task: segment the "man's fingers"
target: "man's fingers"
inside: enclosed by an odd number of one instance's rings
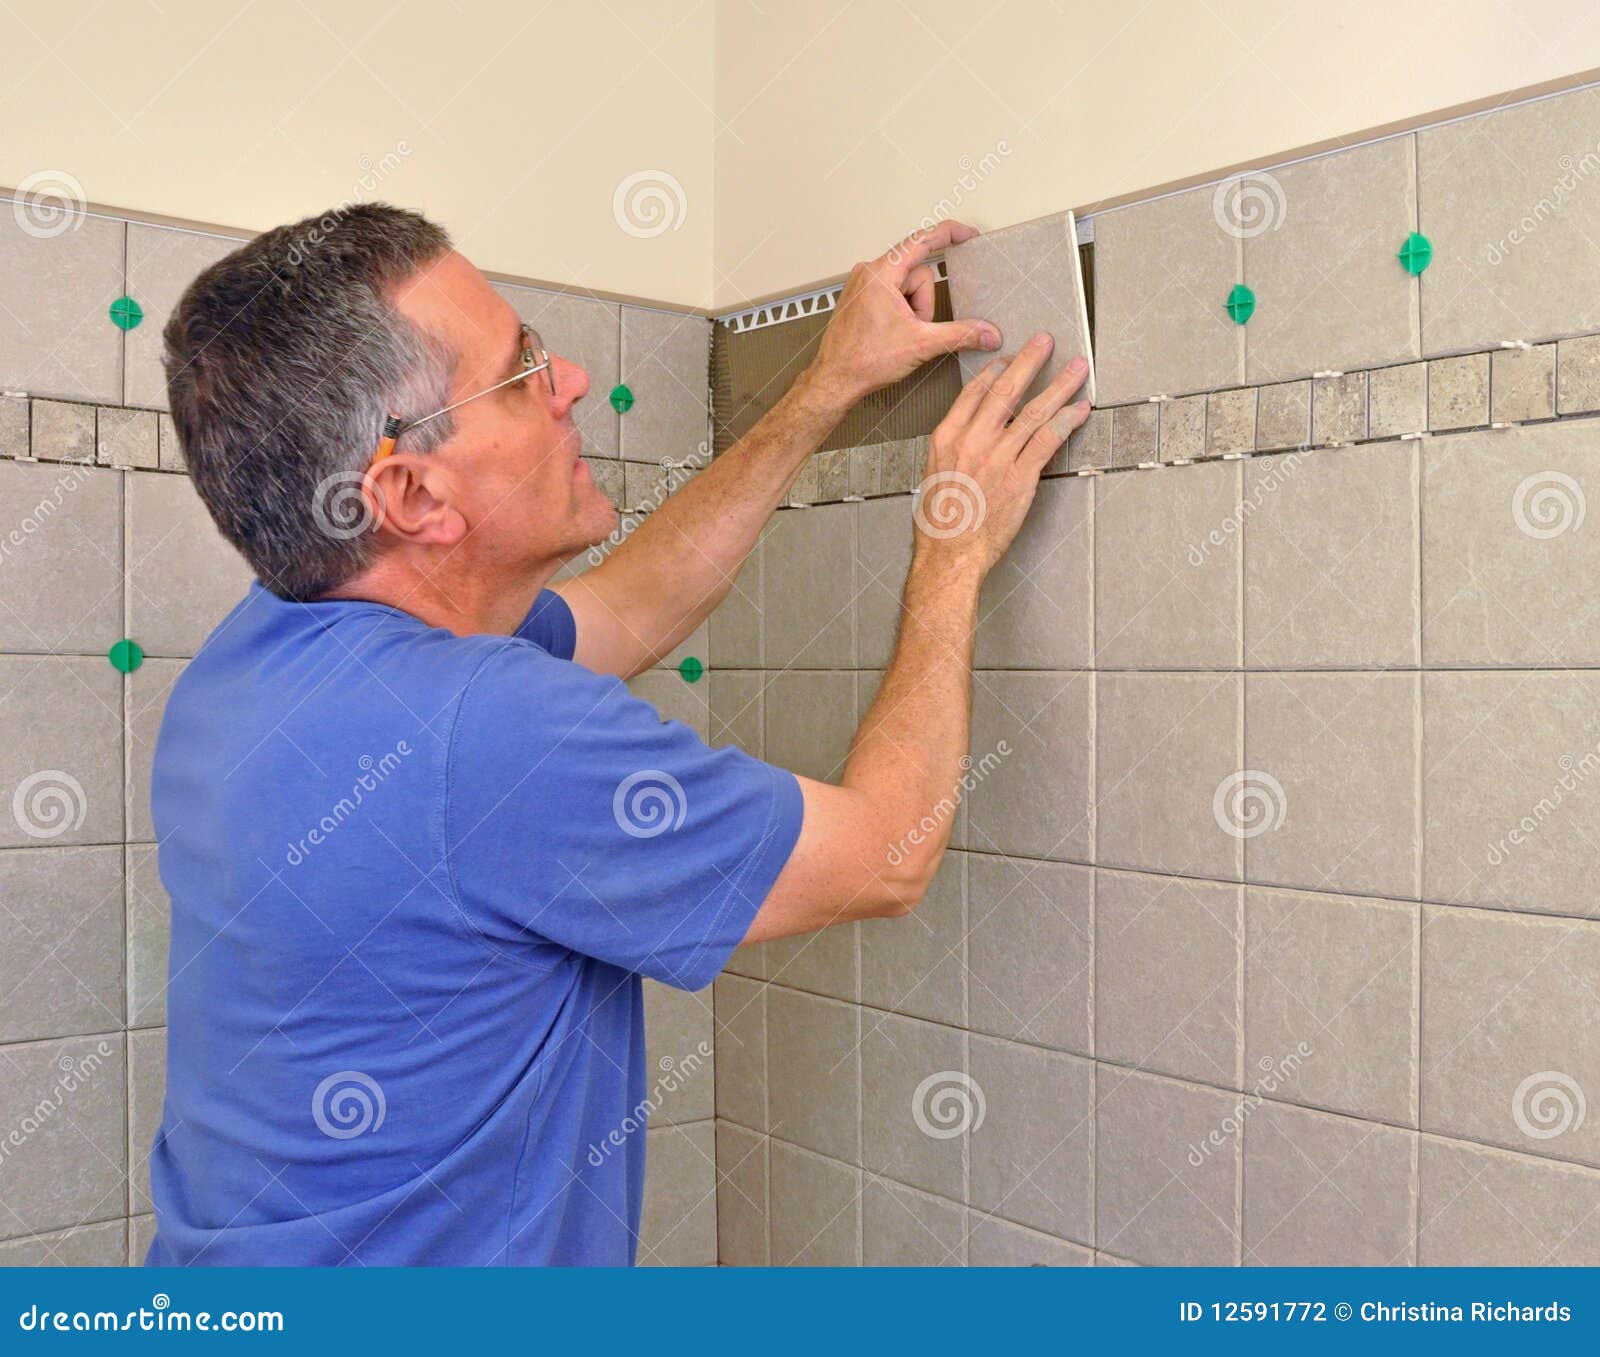
[[[940,354],[974,350],[991,350],[999,348],[1002,338],[1000,332],[990,322],[974,319],[932,323],[924,328],[926,344],[925,358],[931,358]]]
[[[1029,401],[1017,413],[1008,434],[1013,451],[1020,454],[1021,449],[1039,428],[1054,418],[1086,380],[1088,366],[1086,360],[1075,356],[1050,381],[1039,394]]]
[[[964,385],[943,421],[959,427],[969,422],[994,383],[1013,359],[1008,356],[991,360],[983,369]]]
[[[1031,385],[1053,349],[1053,338],[1041,332],[1032,337],[1018,352],[1004,374],[994,383],[974,416],[975,422],[985,423],[997,431],[1010,421],[1023,395]]]
[[[963,243],[978,234],[975,228],[954,220],[944,220],[931,227],[915,231],[893,246],[881,259],[887,275],[899,281],[913,269],[924,262],[931,254],[952,244]]]
[[[1063,407],[1052,416],[1027,440],[1017,459],[1031,474],[1039,474],[1074,431],[1086,421],[1091,409],[1089,402],[1080,401]]]
[[[902,285],[902,289],[917,319],[930,323],[934,312],[935,290],[935,278],[932,269],[924,265],[920,265],[910,271]]]

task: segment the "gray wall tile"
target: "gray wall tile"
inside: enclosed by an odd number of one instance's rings
[[[773,1135],[851,1164],[860,1162],[860,1010],[848,1004],[776,987],[768,990],[768,1039],[769,1105]]]
[[[7,738],[0,742],[0,795],[9,813],[0,813],[0,847],[115,842],[121,838],[123,822],[120,793],[122,707],[119,676],[106,660],[0,656],[0,726]]]
[[[0,216],[0,277],[7,281],[6,307],[0,314],[0,387],[44,396],[103,403],[117,402],[122,396],[123,333],[110,321],[108,308],[123,292],[125,224],[98,217],[61,218],[42,231],[26,229],[13,212]]]
[[[717,1259],[715,1132],[713,1122],[703,1121],[687,1126],[670,1126],[648,1131],[648,1163],[637,1260],[644,1265],[679,1266],[711,1266]]]
[[[853,565],[856,505],[846,504],[778,513],[763,544],[765,663],[771,668],[851,668],[855,662]]]
[[[130,1028],[161,1026],[166,1022],[170,920],[170,902],[160,878],[157,849],[152,843],[126,847],[126,930],[127,978],[126,1011]]]
[[[863,1264],[867,1266],[936,1267],[962,1266],[966,1260],[966,1213],[959,1205],[880,1179],[867,1178],[862,1195]]]
[[[621,418],[621,454],[627,461],[658,461],[663,458],[682,459],[709,448],[708,373],[710,322],[704,317],[671,313],[624,305],[621,320],[621,379],[633,393],[636,403]]]
[[[1072,478],[1042,482],[1025,523],[1007,553],[986,578],[980,598],[975,664],[981,668],[1073,669],[1093,664],[1093,508],[1095,489],[1091,480]],[[887,663],[888,649],[884,649],[876,663]],[[863,508],[863,544],[867,519]]]
[[[770,1233],[772,1266],[853,1266],[859,1264],[861,1171],[774,1140],[770,1145],[771,1228]]]
[[[918,907],[908,917],[868,920],[860,925],[861,1001],[867,1005],[958,1027],[965,1022],[965,942],[967,934],[963,853],[947,852],[931,886]]]
[[[678,1124],[710,1119],[715,1115],[714,1026],[710,991],[686,991],[646,979],[643,983],[647,1042],[647,1068],[658,1103],[651,1115],[651,1125]]]
[[[862,1015],[861,1060],[862,1084],[862,1166],[867,1170],[955,1200],[962,1196],[965,1154],[983,1092],[975,1092],[967,1075],[966,1034],[957,1029],[865,1009]]]
[[[126,368],[123,400],[130,405],[165,410],[168,406],[162,356],[162,331],[187,287],[203,270],[240,247],[243,241],[139,223],[129,223],[127,245],[127,293],[143,308],[143,321],[126,335]]]
[[[712,991],[715,1014],[715,1043],[717,1055],[716,1104],[717,1115],[758,1131],[767,1129],[766,1014],[766,986],[727,974],[715,980]]]
[[[166,1079],[166,1028],[156,1028],[130,1032],[127,1037],[128,1081],[128,1120],[129,1208],[132,1213],[148,1213],[154,1209],[150,1193],[149,1157],[161,1123]]]
[[[769,1261],[768,1244],[769,1205],[768,1198],[768,1140],[721,1119],[716,1124],[716,1140],[718,1261],[724,1266],[767,1266]]]
[[[971,1266],[1023,1267],[1032,1266],[1093,1266],[1094,1254],[1090,1250],[976,1211],[968,1211],[968,1261]]]

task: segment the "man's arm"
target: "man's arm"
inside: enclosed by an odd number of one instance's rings
[[[966,386],[932,437],[927,475],[961,503],[966,529],[951,537],[928,532],[932,508],[916,515],[917,535],[895,648],[876,698],[855,736],[839,786],[800,778],[806,812],[799,840],[745,937],[752,943],[862,918],[903,914],[916,906],[934,876],[947,844],[969,737],[971,669],[979,590],[986,574],[1009,546],[1032,503],[1041,472],[1066,436],[1088,417],[1087,401],[1064,408],[1087,372],[1077,360],[1019,412],[1016,405],[1051,351],[1049,338],[1032,340],[1007,367],[995,362]]]
[[[674,494],[598,567],[555,587],[572,609],[577,623],[577,660],[592,670],[627,677],[641,671],[682,641],[725,598],[761,531],[809,457],[848,410],[865,395],[903,377],[940,354],[998,345],[998,333],[983,321],[932,322],[934,276],[925,262],[931,253],[976,234],[959,222],[944,222],[929,230],[916,232],[879,258],[853,268],[815,359],[779,401],[744,437]]]

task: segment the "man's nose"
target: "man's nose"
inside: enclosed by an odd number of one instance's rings
[[[590,386],[589,374],[581,365],[557,355],[551,355],[556,379],[555,383],[556,389],[555,401],[563,414],[577,401],[588,393]]]

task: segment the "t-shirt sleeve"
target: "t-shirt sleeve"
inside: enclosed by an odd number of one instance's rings
[[[571,660],[575,654],[576,628],[574,616],[569,605],[561,595],[549,589],[541,591],[515,634],[521,639],[530,641],[558,659]]]
[[[708,985],[738,945],[793,849],[804,816],[796,777],[733,748],[712,749],[682,722],[662,721],[653,707],[631,695],[623,684],[513,641],[484,661],[464,691],[451,735],[445,794],[445,848],[458,904],[472,925],[493,943],[534,955],[551,943],[683,989]]]

